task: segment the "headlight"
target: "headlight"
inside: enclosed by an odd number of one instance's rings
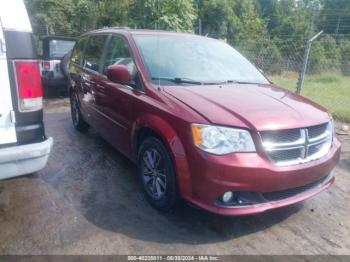
[[[256,152],[255,146],[249,131],[242,129],[208,125],[196,124],[192,124],[192,132],[194,140],[195,145],[201,149],[205,151],[213,154],[222,155],[231,153],[236,152]]]

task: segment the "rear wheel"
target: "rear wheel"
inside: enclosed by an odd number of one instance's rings
[[[172,162],[168,151],[160,140],[154,137],[147,137],[142,143],[139,149],[138,158],[138,172],[142,188],[147,200],[152,206],[161,211],[170,211],[175,206],[177,198],[176,187],[176,181],[175,174]]]
[[[71,116],[73,124],[76,130],[77,130],[80,132],[87,132],[89,126],[85,121],[82,116],[80,111],[77,99],[73,92],[72,92],[70,96],[71,112]]]

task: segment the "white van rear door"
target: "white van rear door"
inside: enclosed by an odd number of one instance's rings
[[[2,28],[1,19],[0,20],[0,145],[3,144],[13,143],[17,142],[15,126],[15,115],[13,111],[13,107],[11,95],[11,91],[9,79],[8,68],[6,56],[6,50],[5,41]]]

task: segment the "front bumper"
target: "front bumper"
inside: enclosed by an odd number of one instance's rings
[[[249,153],[233,154],[225,156],[214,156],[198,151],[192,154],[189,164],[191,176],[192,192],[192,196],[186,199],[190,202],[206,210],[217,214],[226,215],[244,215],[260,213],[268,210],[293,204],[302,201],[315,195],[329,187],[334,181],[334,177],[330,174],[340,158],[340,142],[335,138],[330,152],[325,157],[303,164],[285,167],[279,167],[275,165],[262,154],[256,153]],[[218,200],[226,191],[239,192],[268,193],[272,194],[292,190],[316,182],[316,186],[311,187],[296,194],[278,199],[255,204],[231,206],[218,205]]]
[[[46,140],[42,142],[18,146],[13,146],[5,148],[0,149],[0,179],[3,179],[32,173],[40,170],[46,166],[53,142],[53,140],[51,137]]]

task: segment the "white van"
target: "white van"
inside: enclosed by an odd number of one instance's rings
[[[2,0],[0,10],[0,179],[33,173],[41,169],[46,165],[53,142],[53,138],[46,138],[45,133],[43,119],[42,87],[37,55],[32,35],[32,30],[25,6],[22,0]]]

